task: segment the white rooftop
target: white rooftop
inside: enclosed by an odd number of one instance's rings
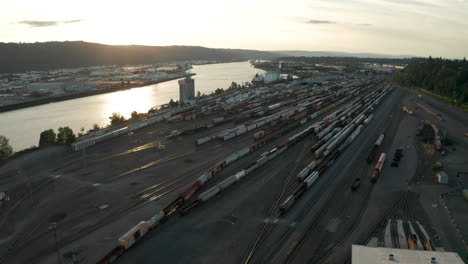
[[[429,264],[433,263],[442,264],[465,264],[461,258],[457,253],[451,252],[426,251],[420,250],[415,250],[391,248],[370,247],[358,245],[352,245],[352,264],[424,264]],[[393,255],[393,260],[389,259],[391,254]],[[436,262],[431,262],[433,257]]]

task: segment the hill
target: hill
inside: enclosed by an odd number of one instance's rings
[[[113,65],[142,64],[164,62],[195,60],[205,60],[225,62],[238,61],[244,61],[252,58],[265,59],[273,59],[279,56],[277,53],[252,50],[230,49],[216,49],[197,46],[154,46],[132,45],[109,45],[79,41],[66,41],[64,42],[12,43],[0,43],[0,73],[7,73],[20,72],[30,70],[48,70],[62,68],[72,68],[90,66]]]
[[[288,56],[299,57],[346,57],[369,58],[389,58],[396,59],[417,57],[412,55],[390,55],[386,54],[368,53],[350,53],[346,52],[326,51],[312,51],[292,50],[284,50],[280,51],[273,51],[273,52],[281,54]]]

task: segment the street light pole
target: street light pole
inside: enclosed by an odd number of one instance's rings
[[[60,256],[60,249],[57,242],[56,224],[55,222],[54,222],[50,224],[49,230],[53,230],[54,232],[55,242],[57,250],[58,263],[61,264],[62,264]]]

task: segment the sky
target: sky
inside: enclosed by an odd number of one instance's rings
[[[130,0],[78,0],[0,0],[0,42],[33,42],[79,40],[108,44],[171,45],[192,45],[216,48],[234,48],[268,50],[296,50],[362,52],[454,58],[468,57],[468,0],[281,0],[238,0],[234,1],[220,0]]]

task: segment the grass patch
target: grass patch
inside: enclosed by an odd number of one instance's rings
[[[415,89],[423,94],[424,94],[438,100],[442,102],[450,105],[460,109],[466,112],[468,112],[468,105],[464,104],[459,105],[453,104],[450,98],[448,97],[447,97],[433,93],[424,89],[416,88]]]

